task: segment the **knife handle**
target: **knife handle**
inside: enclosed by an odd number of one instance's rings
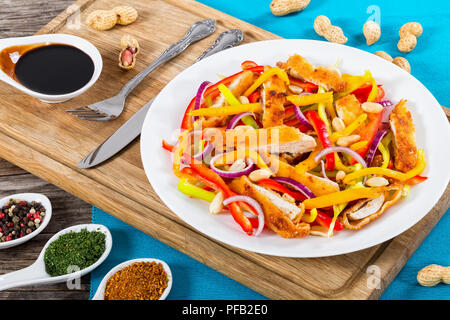
[[[193,24],[189,29],[182,39],[168,47],[156,60],[137,75],[133,78],[127,83],[123,87],[119,94],[126,97],[146,76],[163,63],[173,58],[183,52],[187,47],[193,43],[198,41],[210,35],[214,32],[216,27],[216,23],[215,19],[207,19],[205,20],[199,21]]]
[[[215,41],[212,46],[203,52],[195,61],[195,63],[207,57],[216,53],[235,46],[242,42],[243,38],[243,32],[239,29],[232,29],[221,33]]]

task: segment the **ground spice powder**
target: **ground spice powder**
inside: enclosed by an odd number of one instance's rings
[[[115,273],[107,282],[104,297],[105,300],[158,300],[162,295],[168,284],[168,277],[161,263],[149,262],[136,262]]]

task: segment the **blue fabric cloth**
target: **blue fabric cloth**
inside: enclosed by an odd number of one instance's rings
[[[450,3],[446,0],[432,1],[421,1],[403,0],[399,1],[385,0],[378,0],[375,7],[369,8],[375,3],[371,0],[347,1],[334,0],[322,1],[312,1],[305,11],[282,17],[275,17],[269,10],[269,0],[200,0],[205,4],[285,38],[300,38],[324,40],[313,31],[313,22],[316,16],[323,14],[329,17],[333,24],[341,26],[349,40],[346,44],[371,52],[382,50],[394,56],[405,56],[412,66],[412,74],[422,82],[435,96],[442,105],[450,106],[450,80],[447,75],[450,64],[448,58],[450,50]],[[152,257],[164,260],[171,266],[176,282],[168,299],[265,299],[261,295],[120,221],[93,207],[93,222],[104,224],[111,230],[114,240],[113,250],[107,260],[91,274],[91,289],[94,293],[104,275],[114,266],[126,260],[141,257]],[[450,247],[448,243],[448,231],[450,227],[450,215],[447,213],[438,224],[386,290],[381,299],[450,299],[450,286],[439,285],[433,288],[425,288],[418,285],[415,279],[417,273],[423,266],[434,263],[450,266]],[[418,40],[418,44],[412,53],[404,54],[397,50],[398,32],[399,27],[408,21],[419,21],[424,29],[424,33]],[[381,39],[370,47],[366,45],[362,32],[362,24],[379,8],[382,33]]]

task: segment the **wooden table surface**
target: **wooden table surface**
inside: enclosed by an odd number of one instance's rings
[[[91,219],[91,206],[83,201],[47,182],[5,161],[0,158],[0,198],[14,193],[31,192],[38,192],[47,195],[53,204],[53,217],[46,229],[30,241],[22,245],[0,251],[0,274],[11,272],[26,267],[34,262],[47,240],[54,234],[60,230],[75,224],[89,223]],[[32,35],[72,3],[74,0],[0,0],[0,38]],[[88,276],[81,278],[81,288],[69,290],[66,283],[51,285],[36,286],[17,288],[0,292],[0,299],[88,299],[90,286]]]

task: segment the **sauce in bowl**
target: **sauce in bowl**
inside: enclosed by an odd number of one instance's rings
[[[36,44],[15,46],[3,49],[0,53],[0,68],[9,76],[29,89],[39,93],[50,95],[60,95],[74,92],[85,86],[91,79],[94,73],[94,63],[89,55],[77,48],[70,45],[53,43],[49,44],[41,43]]]

